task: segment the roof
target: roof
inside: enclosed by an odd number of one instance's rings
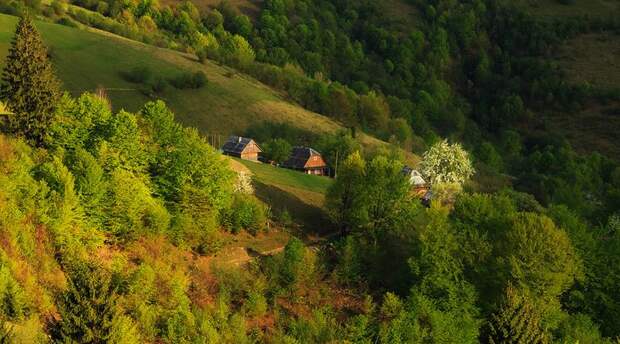
[[[321,157],[321,154],[315,150],[309,147],[297,146],[293,148],[291,155],[288,160],[282,163],[282,167],[297,169],[304,169],[309,159],[313,156],[317,156]]]
[[[423,178],[420,172],[414,169],[407,166],[405,166],[402,171],[403,174],[408,177],[409,181],[410,184],[416,186],[425,186],[426,182]]]
[[[222,151],[229,153],[241,154],[250,143],[255,143],[253,139],[236,136],[230,136],[222,147]],[[257,146],[260,151],[260,146],[259,148],[257,144]]]

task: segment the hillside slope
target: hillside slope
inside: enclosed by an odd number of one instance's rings
[[[288,102],[279,93],[249,77],[237,73],[232,69],[218,65],[211,61],[201,64],[191,55],[147,45],[104,32],[88,29],[82,30],[44,22],[36,22],[45,42],[50,48],[52,59],[66,90],[75,95],[101,87],[105,88],[115,109],[124,108],[133,112],[150,99],[139,90],[140,86],[126,81],[120,76],[138,66],[148,66],[154,73],[154,77],[173,77],[185,71],[204,71],[210,80],[207,86],[197,90],[179,90],[169,87],[161,97],[177,115],[178,120],[185,125],[196,127],[205,135],[225,135],[242,133],[250,126],[264,121],[283,122],[318,134],[336,131],[343,128],[340,124],[326,117],[306,110]],[[0,59],[4,61],[17,21],[17,17],[0,15]],[[375,149],[386,144],[363,133],[359,139],[366,148]],[[407,159],[413,163],[418,158],[410,154]]]

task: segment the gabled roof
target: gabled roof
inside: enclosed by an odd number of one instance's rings
[[[417,186],[424,186],[427,184],[426,183],[422,176],[420,172],[414,169],[407,166],[405,166],[402,171],[403,174],[409,179],[409,183],[412,185]]]
[[[298,146],[293,148],[291,155],[288,160],[282,163],[283,167],[295,169],[304,169],[308,161],[311,157],[316,156],[321,157],[321,154],[315,150],[309,147],[304,147]]]
[[[222,151],[228,153],[241,154],[246,148],[246,147],[252,143],[256,144],[257,148],[262,151],[259,146],[255,143],[253,139],[236,136],[230,136],[229,138],[222,147]]]

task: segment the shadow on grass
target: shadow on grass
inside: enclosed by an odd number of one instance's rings
[[[335,228],[328,218],[324,210],[320,208],[306,203],[291,193],[274,186],[255,181],[255,194],[261,200],[271,206],[273,214],[278,218],[282,211],[287,210],[291,216],[294,222],[300,226],[300,233],[295,233],[305,239],[311,240],[314,237],[322,237],[333,233]]]

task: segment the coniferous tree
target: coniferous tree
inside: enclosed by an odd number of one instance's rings
[[[118,296],[112,284],[111,276],[94,266],[84,263],[77,263],[71,270],[68,281],[68,289],[59,296],[57,303],[60,319],[51,322],[49,328],[52,340],[57,343],[133,343],[137,342],[134,328],[129,319],[123,316],[117,301]]]
[[[540,323],[540,316],[531,303],[525,296],[521,295],[510,285],[506,291],[505,299],[500,309],[493,315],[489,324],[489,332],[488,343],[493,344],[544,344],[549,343],[549,338]]]
[[[52,119],[56,105],[61,95],[60,83],[53,71],[53,67],[48,59],[47,50],[42,41],[41,37],[30,18],[25,16],[18,23],[13,41],[7,57],[2,77],[3,84],[0,89],[0,99],[5,102],[13,113],[10,117],[9,125],[13,132],[21,134],[39,144],[43,142],[46,131]]]
[[[0,318],[0,344],[6,344],[13,343],[14,341],[13,333],[11,325],[7,323],[7,322]]]

